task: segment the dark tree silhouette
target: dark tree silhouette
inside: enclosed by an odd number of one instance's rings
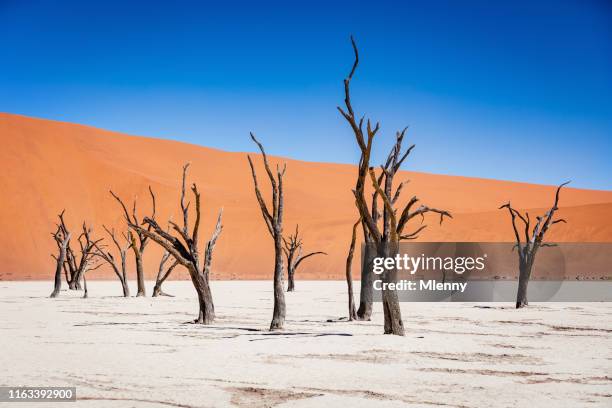
[[[299,236],[299,226],[296,224],[296,229],[294,234],[289,236],[286,240],[283,236],[283,245],[284,243],[283,251],[285,254],[287,260],[288,280],[288,287],[287,292],[291,292],[295,290],[295,273],[300,264],[306,259],[312,256],[319,255],[328,255],[324,252],[318,251],[305,254],[302,254],[303,246],[302,240]]]
[[[272,211],[270,212],[260,191],[254,166],[251,157],[247,156],[253,179],[256,197],[260,207],[262,215],[268,230],[274,241],[275,261],[273,280],[274,296],[274,307],[270,330],[283,330],[286,312],[286,308],[283,281],[283,239],[282,232],[284,200],[283,183],[283,179],[286,169],[286,164],[282,169],[277,165],[276,178],[271,170],[263,147],[251,132],[250,136],[257,145],[262,154],[264,164],[266,172],[270,181],[272,193]]]
[[[529,213],[522,214],[517,210],[512,207],[510,202],[499,207],[499,209],[507,209],[511,217],[512,224],[519,260],[519,281],[517,293],[516,308],[521,308],[528,305],[527,294],[527,288],[535,258],[539,248],[554,245],[543,243],[546,233],[552,225],[559,223],[566,223],[565,219],[559,219],[553,220],[554,215],[558,208],[559,197],[561,188],[569,183],[569,181],[558,186],[556,191],[553,206],[542,216],[537,216],[535,225],[531,229],[531,222]],[[522,241],[517,225],[517,217],[523,224],[524,241]]]
[[[160,261],[158,272],[155,285],[153,291],[153,297],[162,296],[173,296],[166,293],[162,290],[162,285],[165,281],[170,275],[174,269],[179,263],[175,260],[167,250],[165,250]],[[168,261],[171,261],[168,267],[165,266]]]
[[[87,227],[85,222],[82,223],[82,233],[78,236],[77,241],[80,247],[78,251],[74,251],[71,245],[71,239],[66,244],[64,260],[62,266],[69,289],[74,290],[81,290],[81,286],[82,276],[93,263],[93,256],[95,243],[90,238],[91,228]],[[57,243],[57,238],[65,237],[70,233],[63,216],[66,211],[62,211],[58,216],[59,220],[57,232],[52,234]],[[57,257],[54,257],[57,262]]]
[[[362,223],[360,218],[352,227],[352,236],[348,254],[346,262],[346,276],[348,295],[348,309],[349,313],[348,317],[350,322],[357,319],[357,315],[355,307],[353,290],[352,267],[352,261],[354,256],[355,244],[356,246],[357,230],[358,226]]]
[[[357,120],[352,106],[350,96],[350,82],[358,65],[359,59],[358,50],[353,38],[351,38],[355,59],[351,70],[348,76],[344,81],[345,101],[345,109],[338,107],[339,111],[349,124],[354,134],[361,153],[356,184],[353,191],[357,208],[364,227],[372,242],[376,245],[377,251],[383,251],[382,256],[394,256],[398,249],[398,243],[402,240],[415,239],[427,225],[422,225],[411,232],[405,233],[404,229],[409,221],[418,216],[424,218],[424,214],[430,212],[439,214],[441,224],[445,216],[451,217],[449,212],[421,205],[413,209],[419,200],[416,196],[412,197],[405,206],[398,219],[397,212],[394,206],[399,198],[404,183],[400,183],[396,189],[393,185],[394,177],[404,161],[413,149],[414,145],[403,151],[402,144],[407,128],[396,134],[396,141],[385,163],[381,168],[381,174],[377,177],[374,171],[370,166],[370,160],[373,140],[380,128],[378,123],[372,128],[369,118],[366,122],[366,128],[364,133],[364,116]],[[395,290],[384,289],[382,295],[384,318],[384,334],[404,335],[404,329],[398,297]],[[368,176],[374,189],[373,205],[369,208],[365,194],[365,188]],[[396,282],[397,270],[389,270],[382,274],[382,279],[384,283]],[[378,210],[374,204],[379,197],[383,204],[382,218],[382,232],[378,222]]]
[[[199,309],[198,318],[193,322],[201,324],[210,324],[214,321],[215,315],[213,300],[209,284],[213,253],[216,242],[222,230],[222,209],[219,213],[214,231],[210,239],[206,244],[204,253],[203,266],[201,264],[199,247],[199,233],[201,214],[200,194],[195,183],[191,187],[195,202],[195,220],[191,232],[189,224],[189,203],[185,203],[186,181],[186,175],[189,164],[185,164],[183,168],[180,204],[183,217],[183,225],[182,227],[169,220],[174,235],[161,228],[153,218],[145,217],[142,223],[146,228],[138,224],[136,220],[132,221],[126,211],[126,219],[129,227],[138,234],[151,239],[167,251],[180,264],[188,270],[194,287],[198,295]]]
[[[137,296],[145,296],[146,294],[143,263],[143,255],[148,242],[148,236],[140,231],[129,235],[131,239],[131,247],[133,251],[135,259],[137,279]],[[135,199],[133,203],[131,216],[122,200],[111,190],[110,193],[117,201],[121,206],[124,213],[124,216],[128,224],[139,224],[138,219]],[[148,188],[151,197],[152,205],[152,214],[149,218],[155,221],[156,207],[156,203],[155,196],[150,186]],[[150,231],[152,227],[148,226],[148,231]]]
[[[51,233],[58,248],[58,256],[52,255],[56,262],[56,267],[54,277],[54,289],[50,296],[52,299],[58,296],[61,289],[62,278],[61,273],[65,266],[67,250],[71,237],[71,233],[66,230],[63,220],[64,209],[58,216],[60,220],[55,233]]]
[[[95,245],[96,250],[94,254],[108,264],[109,264],[121,283],[124,297],[130,297],[130,292],[127,277],[127,251],[131,248],[133,240],[130,236],[132,234],[131,231],[122,234],[124,241],[122,245],[116,236],[114,229],[110,229],[103,225],[104,230],[105,230],[116,248],[118,254],[118,258],[114,257],[111,252],[101,245],[97,244]]]
[[[103,239],[93,240],[91,236],[92,232],[92,228],[87,226],[85,222],[82,223],[82,231],[76,240],[79,245],[79,249],[74,251],[70,242],[66,249],[66,260],[64,264],[65,275],[68,283],[69,289],[76,290],[81,290],[81,282],[84,275],[89,269],[99,267],[95,253],[95,245]],[[64,230],[68,230],[65,224],[63,217],[59,217]]]

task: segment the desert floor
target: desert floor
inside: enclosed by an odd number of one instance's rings
[[[77,386],[77,404],[56,403],[61,407],[191,407],[238,406],[251,407],[374,406],[545,407],[612,406],[612,303],[539,303],[518,311],[505,304],[439,303],[404,303],[402,307],[407,336],[401,337],[382,335],[382,313],[378,303],[372,321],[350,323],[339,318],[346,315],[345,283],[297,281],[297,292],[287,295],[288,312],[285,332],[266,331],[271,317],[271,281],[230,281],[212,282],[218,321],[210,327],[186,323],[196,314],[195,294],[189,282],[168,282],[164,289],[177,297],[122,299],[119,282],[89,281],[90,299],[80,299],[80,292],[63,291],[59,299],[49,299],[51,282],[0,282],[0,386]],[[51,404],[35,403],[41,408]]]

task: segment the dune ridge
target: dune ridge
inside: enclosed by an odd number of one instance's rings
[[[150,184],[158,198],[158,220],[177,219],[181,165],[191,161],[189,181],[197,183],[203,198],[202,239],[210,233],[219,208],[224,208],[224,229],[215,252],[213,279],[266,279],[271,277],[273,265],[272,241],[267,232],[255,199],[246,153],[227,152],[180,142],[122,134],[81,125],[0,113],[0,135],[3,147],[0,151],[2,199],[0,203],[0,280],[52,279],[55,245],[49,233],[54,229],[57,214],[65,208],[68,225],[76,233],[83,219],[94,225],[95,235],[103,235],[102,224],[117,228],[123,226],[120,209],[109,193],[110,188],[130,203],[136,196],[139,213],[145,214],[151,209],[147,189]],[[271,162],[287,162],[285,228],[288,234],[298,222],[304,237],[305,250],[322,250],[330,255],[307,260],[298,272],[297,279],[342,279],[351,226],[357,216],[351,193],[356,170],[353,165],[308,162],[272,157]],[[402,171],[397,180],[411,179],[404,192],[404,200],[415,194],[427,204],[450,210],[455,218],[439,226],[437,217],[426,217],[427,228],[420,236],[421,241],[512,241],[513,237],[508,215],[496,208],[511,198],[515,207],[541,213],[550,204],[555,187],[523,183]],[[567,219],[569,224],[555,226],[548,236],[549,240],[568,242],[612,242],[612,191],[602,191],[568,188],[563,190],[559,215]],[[151,242],[144,255],[146,278],[154,279],[162,252]],[[91,278],[110,278],[114,275],[109,269],[102,268],[91,273]],[[173,278],[187,279],[187,272],[179,269]],[[263,176],[261,161],[255,159],[258,173]]]

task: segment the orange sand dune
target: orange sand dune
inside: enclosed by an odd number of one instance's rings
[[[50,255],[56,249],[50,233],[54,228],[57,213],[66,208],[67,221],[75,233],[83,219],[94,225],[96,234],[102,234],[101,224],[120,227],[122,220],[118,205],[107,192],[111,188],[129,202],[136,197],[141,215],[149,211],[147,186],[151,185],[158,197],[158,219],[178,218],[178,193],[180,185],[180,170],[183,163],[192,162],[190,180],[197,183],[202,193],[204,213],[203,233],[209,234],[219,208],[224,207],[224,230],[215,252],[214,277],[243,279],[270,278],[272,269],[272,242],[266,231],[255,198],[245,153],[233,153],[172,141],[126,135],[85,126],[0,113],[0,135],[2,142],[0,184],[2,195],[0,202],[0,279],[50,279],[53,272],[53,262]],[[290,232],[298,222],[304,236],[305,250],[321,250],[329,253],[327,257],[316,257],[306,262],[299,273],[301,278],[342,278],[350,231],[356,215],[351,194],[356,168],[349,165],[305,162],[287,159],[273,158],[287,163],[285,232]],[[512,235],[507,214],[496,209],[510,198],[518,208],[544,208],[550,205],[555,187],[512,182],[408,172],[402,172],[397,178],[411,180],[406,189],[404,198],[416,194],[429,205],[453,211],[454,218],[440,226],[434,216],[425,219],[429,225],[420,240],[492,241],[511,241]],[[556,225],[549,238],[561,241],[612,241],[612,192],[566,188],[561,195],[561,215],[569,220],[568,225]],[[161,251],[151,242],[144,254],[147,278],[154,278]],[[111,277],[110,270],[101,269],[91,273],[92,277]],[[263,185],[266,180],[258,157],[259,173]],[[181,270],[176,276],[184,278],[187,274]]]

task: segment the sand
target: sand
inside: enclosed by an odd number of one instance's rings
[[[269,407],[353,406],[357,407],[434,406],[471,407],[500,406],[609,407],[612,395],[612,303],[556,303],[536,304],[517,312],[507,304],[434,303],[402,304],[407,337],[382,336],[382,314],[377,304],[373,321],[352,323],[337,320],[345,314],[345,284],[337,281],[297,281],[297,292],[287,295],[288,315],[286,331],[271,333],[266,330],[271,316],[271,282],[258,281],[212,282],[218,318],[212,327],[189,324],[197,309],[195,294],[188,282],[168,282],[165,290],[177,296],[172,298],[121,298],[119,282],[90,282],[90,299],[81,299],[78,292],[62,292],[59,299],[48,299],[51,282],[0,282],[1,324],[0,385],[77,386],[78,407],[207,407],[224,406]]]
[[[0,113],[0,169],[0,233],[0,280],[51,279],[55,265],[49,254],[56,251],[50,232],[54,231],[57,214],[64,208],[69,226],[76,235],[83,219],[94,226],[94,235],[103,236],[102,224],[122,228],[121,210],[107,191],[111,188],[128,202],[137,197],[140,216],[150,211],[147,186],[151,185],[158,197],[158,220],[178,219],[178,195],[182,163],[192,162],[190,180],[197,182],[202,193],[204,212],[201,241],[211,233],[218,210],[224,207],[224,230],[216,248],[213,272],[214,279],[270,279],[273,260],[273,247],[256,202],[245,153],[231,153],[173,141],[126,135],[85,126]],[[354,186],[356,167],[349,165],[306,162],[273,157],[272,162],[287,162],[286,186],[285,231],[292,231],[298,222],[303,235],[305,251],[321,250],[329,254],[325,257],[315,257],[305,261],[299,272],[306,279],[341,279],[344,275],[344,263],[356,212],[351,190]],[[533,215],[551,204],[555,187],[522,183],[410,172],[400,172],[396,180],[411,180],[404,190],[405,201],[416,194],[427,204],[452,211],[455,217],[439,227],[437,217],[427,217],[428,228],[420,235],[422,241],[513,241],[508,214],[496,208],[510,199],[517,208],[530,209]],[[568,219],[568,225],[555,225],[547,237],[552,241],[577,242],[612,242],[612,192],[567,188],[562,192],[559,216]],[[156,274],[161,251],[151,243],[144,255],[146,277],[152,280]],[[89,278],[113,278],[112,272],[107,268],[93,272]],[[256,156],[257,170],[265,187],[263,169],[260,158]],[[337,137],[346,137],[347,148],[355,146],[348,133]],[[177,270],[176,278],[187,278],[186,270]],[[266,144],[265,130],[258,136]],[[418,220],[409,230],[420,225]],[[410,159],[404,167],[410,168]]]

